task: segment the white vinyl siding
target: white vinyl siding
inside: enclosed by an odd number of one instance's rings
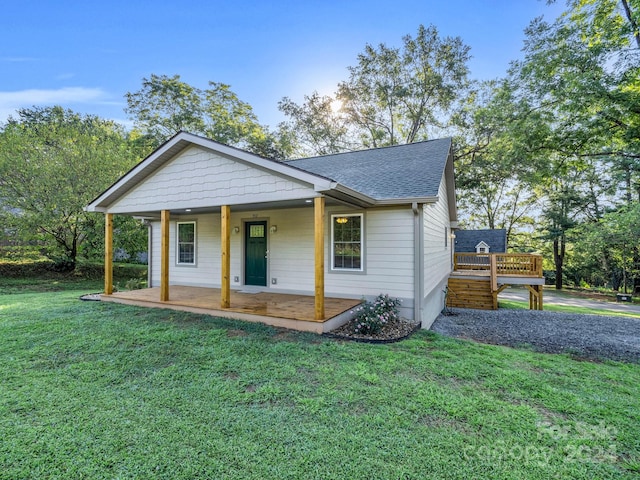
[[[190,216],[186,218],[175,218],[170,221],[169,270],[169,283],[175,285],[220,287],[220,214],[205,214],[207,215]],[[177,222],[192,222],[197,222],[196,235],[197,261],[195,265],[184,266],[177,263],[177,248],[176,244],[177,234]],[[156,221],[152,223],[152,285],[159,286],[160,281],[161,241],[160,222]]]
[[[366,296],[372,297],[384,292],[403,300],[403,306],[409,306],[413,297],[413,212],[409,206],[397,208],[366,209],[365,218],[363,259],[364,263],[364,275],[344,275],[330,269],[325,277],[325,291],[327,296],[349,296],[355,298]],[[333,207],[327,209],[329,213],[344,213],[344,209]],[[326,247],[327,257],[330,252],[330,245],[328,241]],[[330,231],[325,238],[330,240]]]
[[[358,275],[346,275],[331,271],[329,262],[325,261],[325,296],[358,298],[386,293],[403,299],[403,305],[410,306],[413,295],[413,214],[410,207],[399,209],[371,209],[366,211],[363,261],[366,265],[363,273]],[[241,288],[243,284],[243,226],[246,221],[267,220],[268,262],[268,287],[274,290],[297,292],[314,295],[314,207],[304,208],[264,210],[231,213],[231,288]],[[173,218],[170,224],[170,284],[211,287],[220,287],[220,213],[212,213],[182,218]],[[195,267],[181,268],[175,265],[175,235],[176,221],[197,221],[197,263]],[[159,286],[160,274],[160,221],[153,223],[152,267],[153,285]],[[325,259],[330,257],[330,218],[332,213],[347,213],[343,207],[328,207],[325,228]],[[277,232],[269,233],[269,228],[277,224]],[[240,234],[233,233],[235,227],[239,227]],[[270,284],[273,278],[277,279],[276,285]]]
[[[443,230],[449,223],[449,210],[446,192],[446,185],[443,177],[440,185],[438,194],[439,200],[434,204],[428,204],[423,207],[424,231],[424,247],[425,277],[424,294],[427,295],[440,281],[444,277],[448,276],[451,270],[452,250],[451,250],[453,242],[447,241],[447,247],[443,249]]]

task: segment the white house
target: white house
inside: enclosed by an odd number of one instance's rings
[[[326,321],[325,298],[359,299],[385,293],[402,299],[402,316],[420,321],[428,329],[444,306],[444,291],[452,265],[451,228],[457,225],[451,138],[284,162],[274,161],[181,131],[113,184],[87,207],[87,211],[102,212],[107,215],[105,294],[111,295],[112,215],[134,216],[149,220],[149,287],[158,288],[159,302],[170,302],[170,289],[176,286],[220,289],[219,312],[231,308],[231,293],[243,291],[313,296],[316,323]]]

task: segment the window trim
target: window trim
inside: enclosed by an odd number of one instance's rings
[[[482,241],[478,243],[475,248],[476,249],[476,253],[490,253],[490,247],[486,242]]]
[[[331,214],[330,219],[330,272],[351,273],[365,273],[365,246],[364,223],[364,213],[337,213],[335,214]],[[345,268],[335,267],[334,263],[335,259],[334,254],[335,250],[334,227],[334,219],[338,217],[360,217],[360,268]]]
[[[178,266],[182,266],[193,267],[197,265],[197,223],[194,219],[194,221],[180,221],[176,222],[176,229],[175,233],[176,243],[176,253],[175,264]],[[194,236],[193,247],[194,249],[193,262],[180,262],[180,245],[179,236],[180,226],[185,224],[192,224],[194,227]],[[186,241],[181,243],[187,243]]]

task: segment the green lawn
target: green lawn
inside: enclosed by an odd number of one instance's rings
[[[611,309],[607,309],[601,308],[597,309],[588,307],[565,305],[556,305],[545,303],[544,306],[544,310],[565,313],[583,314],[626,317],[629,318],[638,318],[637,312],[629,313]],[[499,299],[498,306],[499,308],[512,309],[529,309],[529,305],[528,301],[524,301]]]
[[[58,291],[0,282],[0,479],[91,478],[183,478],[294,479],[553,478],[604,479],[639,478],[640,462],[640,364],[580,362],[567,357],[454,340],[423,331],[400,343],[381,345],[341,342],[314,335],[178,312],[136,308],[107,303],[78,301],[79,295],[95,291],[95,285],[61,285]]]

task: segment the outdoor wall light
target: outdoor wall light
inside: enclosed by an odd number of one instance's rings
[[[236,234],[238,234],[240,230],[238,226],[235,226],[233,229],[233,233]]]
[[[278,226],[274,225],[272,226],[271,226],[269,230],[272,234],[277,232],[277,227]]]

